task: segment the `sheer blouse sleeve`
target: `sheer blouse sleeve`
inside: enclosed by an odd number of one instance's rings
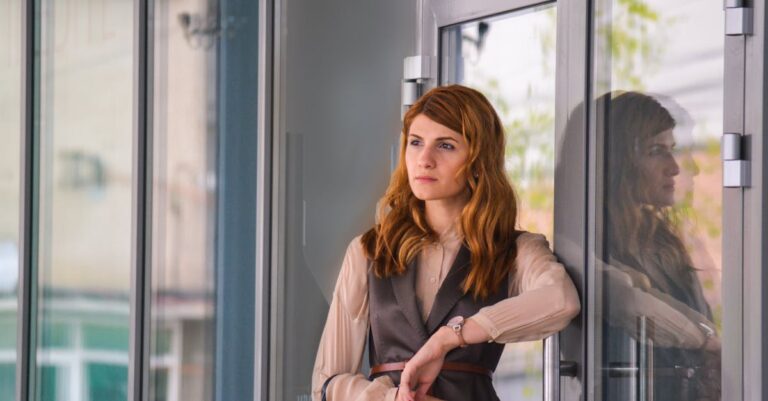
[[[395,399],[396,388],[390,378],[384,375],[372,381],[359,372],[369,327],[367,268],[368,264],[358,235],[348,246],[334,291],[329,311],[317,353],[312,376],[312,397],[314,401],[320,401],[322,386],[328,378],[334,376],[328,385],[326,392],[328,401],[380,400],[391,401]]]
[[[514,273],[510,275],[509,287],[510,297],[495,304],[483,308],[471,318],[483,328],[495,342],[504,343],[542,339],[564,328],[580,311],[580,304],[576,290],[563,265],[558,262],[549,248],[548,243],[544,236],[539,234],[523,233],[517,239],[517,254]]]

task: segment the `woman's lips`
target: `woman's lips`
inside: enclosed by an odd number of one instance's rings
[[[437,179],[435,178],[430,177],[426,176],[419,176],[415,178],[415,181],[422,183],[429,183],[437,181]]]

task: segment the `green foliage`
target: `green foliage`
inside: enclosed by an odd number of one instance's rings
[[[604,60],[610,72],[611,88],[617,88],[639,90],[645,90],[643,79],[655,73],[666,47],[665,26],[674,22],[672,18],[663,18],[660,13],[645,1],[641,0],[615,0],[601,2],[598,8],[597,29],[598,47],[604,56]],[[606,10],[611,12],[609,20],[605,18]]]

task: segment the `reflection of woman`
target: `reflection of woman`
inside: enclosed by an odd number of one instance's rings
[[[613,326],[620,326],[634,338],[642,341],[631,322],[635,316],[645,316],[658,326],[648,334],[654,343],[653,367],[654,400],[694,400],[719,399],[719,382],[719,343],[714,333],[711,310],[704,298],[701,285],[688,253],[679,234],[671,210],[675,200],[676,183],[681,170],[674,154],[675,140],[673,130],[679,122],[687,119],[685,112],[668,99],[633,92],[603,96],[602,103],[607,109],[606,156],[606,204],[607,214],[605,235],[609,262],[605,270],[606,283],[614,289],[605,295],[617,297],[607,302],[608,316]],[[617,343],[607,345],[609,354],[623,348]],[[607,335],[611,341],[620,338],[614,332]],[[626,291],[621,285],[622,281],[635,291]]]
[[[580,309],[574,286],[549,249],[543,236],[515,231],[516,210],[515,196],[504,172],[504,135],[500,120],[485,96],[474,90],[457,85],[435,88],[426,94],[405,114],[400,159],[382,203],[378,224],[350,243],[340,272],[317,355],[313,376],[313,398],[318,401],[324,391],[328,400],[498,400],[489,377],[499,360],[505,342],[540,339],[563,328]],[[367,338],[372,369],[370,380],[358,372]]]

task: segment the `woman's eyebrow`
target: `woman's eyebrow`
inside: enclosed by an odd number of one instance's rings
[[[459,141],[452,137],[439,137],[434,140],[451,140],[458,143],[458,142]],[[415,137],[419,139],[423,139],[422,137],[416,134],[412,133],[410,133],[409,136],[411,136]]]

